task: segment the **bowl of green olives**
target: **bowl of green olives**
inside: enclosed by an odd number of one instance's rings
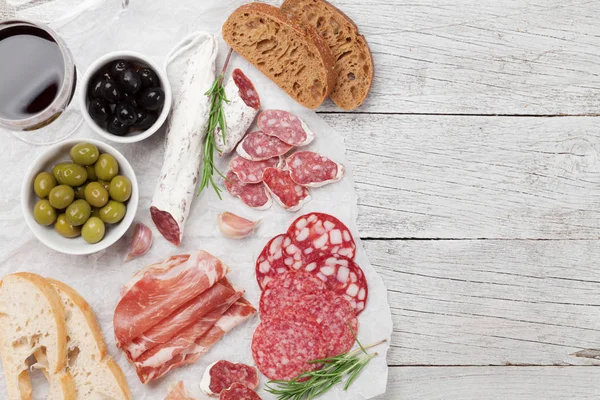
[[[24,180],[21,195],[23,210],[27,224],[39,240],[49,247],[62,253],[78,255],[95,253],[110,246],[123,236],[131,225],[138,207],[139,195],[137,180],[132,167],[122,154],[108,144],[89,139],[74,139],[64,141],[49,148],[33,163]]]
[[[87,124],[98,134],[106,139],[120,143],[133,143],[147,138],[156,132],[164,123],[170,111],[172,99],[172,94],[166,73],[148,57],[138,53],[127,51],[116,51],[103,56],[90,65],[83,77],[79,99],[83,117]]]

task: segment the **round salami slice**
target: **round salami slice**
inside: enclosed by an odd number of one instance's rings
[[[219,400],[262,400],[260,396],[255,392],[242,384],[238,383],[235,383],[228,389],[221,392],[220,395]]]
[[[255,269],[257,282],[262,291],[264,290],[267,284],[277,276],[282,273],[287,271],[290,269],[284,262],[284,258],[282,250],[282,246],[285,235],[280,234],[269,241],[265,246],[257,259]]]
[[[316,138],[314,134],[301,119],[289,112],[281,110],[265,110],[259,114],[257,121],[259,128],[267,135],[275,137],[288,144],[294,146],[305,146],[312,142]]]
[[[310,273],[302,271],[293,271],[291,270],[278,275],[267,284],[260,298],[260,311],[262,315],[277,315],[280,311],[293,305],[304,295],[326,290],[326,285],[320,280]]]
[[[355,338],[358,333],[358,321],[353,308],[344,298],[333,292],[328,290],[302,296],[289,312],[294,312],[301,310],[313,316],[320,325],[323,332],[323,337],[327,345],[328,357],[333,357],[345,353],[351,349],[355,341]],[[287,315],[285,311],[282,315]]]
[[[345,298],[354,309],[357,315],[361,313],[365,308],[368,296],[368,285],[364,273],[358,264],[351,259],[341,256],[323,256],[312,261],[304,265],[303,270],[311,273],[324,282],[328,289]]]
[[[250,184],[261,183],[263,180],[263,175],[265,168],[272,167],[276,168],[282,165],[282,157],[274,157],[267,160],[259,161],[251,161],[239,156],[235,156],[230,163],[229,167],[237,176],[240,182]]]
[[[267,160],[271,158],[280,156],[285,154],[291,150],[293,146],[287,144],[275,137],[267,135],[260,131],[256,131],[247,134],[245,138],[241,141],[237,147],[237,153],[242,157],[248,160],[257,161]]]
[[[338,219],[329,214],[319,213],[310,213],[298,217],[290,226],[286,235],[297,248],[302,252],[303,258],[307,263],[314,259],[327,255],[338,255],[347,257],[353,259],[355,255],[356,247],[355,243],[349,229]]]
[[[262,320],[254,333],[251,348],[254,361],[260,371],[267,377],[274,380],[292,380],[302,373],[319,369],[322,365],[310,363],[308,361],[325,358],[328,352],[323,339],[323,333],[315,318],[302,311],[296,311],[283,316],[275,316]]]
[[[270,208],[272,204],[272,200],[270,194],[262,184],[247,184],[240,182],[237,176],[233,171],[229,171],[226,177],[225,184],[227,191],[233,196],[240,198],[248,206],[256,209],[263,210]]]
[[[263,182],[266,187],[279,204],[285,209],[292,212],[300,209],[304,203],[308,202],[311,198],[310,191],[305,187],[298,185],[291,179],[289,171],[284,171],[277,168],[265,168],[263,175]]]
[[[293,154],[286,159],[286,164],[287,168],[290,172],[291,179],[299,185],[310,187],[320,187],[341,180],[345,173],[345,169],[343,165],[339,164],[328,158],[317,153],[309,151],[301,151]]]
[[[209,396],[217,396],[223,391],[231,387],[236,383],[253,390],[258,386],[259,382],[258,373],[256,368],[240,363],[235,363],[225,360],[220,360],[208,366],[204,374],[200,384],[202,390]]]
[[[253,84],[241,70],[238,68],[232,72],[232,77],[235,83],[239,90],[239,94],[242,99],[246,105],[253,108],[257,110],[259,109],[261,104],[259,95],[255,88]]]

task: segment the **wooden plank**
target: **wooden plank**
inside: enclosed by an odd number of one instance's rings
[[[547,400],[582,399],[597,399],[600,395],[600,381],[598,377],[599,368],[590,367],[436,367],[408,367],[390,369],[387,395],[379,396],[377,400],[476,400],[521,400],[542,399]]]
[[[386,282],[394,323],[392,346],[388,354],[388,364],[393,365],[600,365],[600,358],[593,358],[598,352],[583,352],[584,349],[600,349],[600,270],[597,265],[600,258],[600,247],[597,240],[581,241],[479,240],[393,241],[363,241],[371,261]]]
[[[360,207],[359,223],[362,237],[476,238],[597,238],[600,224],[600,163],[598,141],[600,137],[600,118],[582,117],[541,118],[531,117],[493,117],[370,115],[336,114],[323,115],[324,119],[346,137],[349,158],[353,166]]]
[[[398,0],[331,0],[354,20],[366,36],[374,54],[375,68],[375,80],[370,97],[360,110],[376,112],[475,114],[534,114],[538,115],[598,113],[597,93],[600,86],[600,54],[597,50],[600,28],[595,17],[600,11],[600,2],[576,0],[486,0],[466,0],[455,2],[435,0],[418,1]],[[330,103],[323,109],[336,110]]]

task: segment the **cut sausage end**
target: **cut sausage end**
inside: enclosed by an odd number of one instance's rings
[[[163,237],[176,246],[179,246],[181,242],[181,233],[179,225],[177,222],[169,212],[163,211],[153,206],[150,209],[152,219],[160,233],[164,236]]]

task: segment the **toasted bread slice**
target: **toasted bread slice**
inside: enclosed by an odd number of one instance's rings
[[[65,309],[67,340],[67,369],[74,379],[77,400],[95,399],[128,400],[132,398],[124,375],[121,369],[107,353],[105,342],[101,331],[91,307],[76,291],[64,283],[51,279],[47,279],[57,292]]]
[[[233,12],[222,27],[223,38],[234,50],[248,60],[299,103],[311,109],[319,107],[333,89],[335,85],[334,60],[328,45],[313,28],[302,25],[300,21],[281,12],[279,8],[264,3],[251,3],[242,6]]]
[[[347,110],[355,109],[363,103],[369,92],[373,80],[374,70],[372,56],[364,36],[360,35],[357,27],[351,19],[338,9],[324,0],[285,0],[281,10],[298,18],[304,23],[314,27],[327,42],[335,59],[336,85],[329,97],[341,108]]]
[[[66,337],[65,312],[58,294],[44,278],[30,273],[15,273],[4,277],[0,283],[0,350],[8,391],[8,400],[28,400],[32,398],[32,387],[28,371],[30,367],[43,369],[50,385],[48,400],[75,400],[75,392],[72,378],[66,369]],[[35,356],[37,362],[33,365],[29,365],[30,356]]]

